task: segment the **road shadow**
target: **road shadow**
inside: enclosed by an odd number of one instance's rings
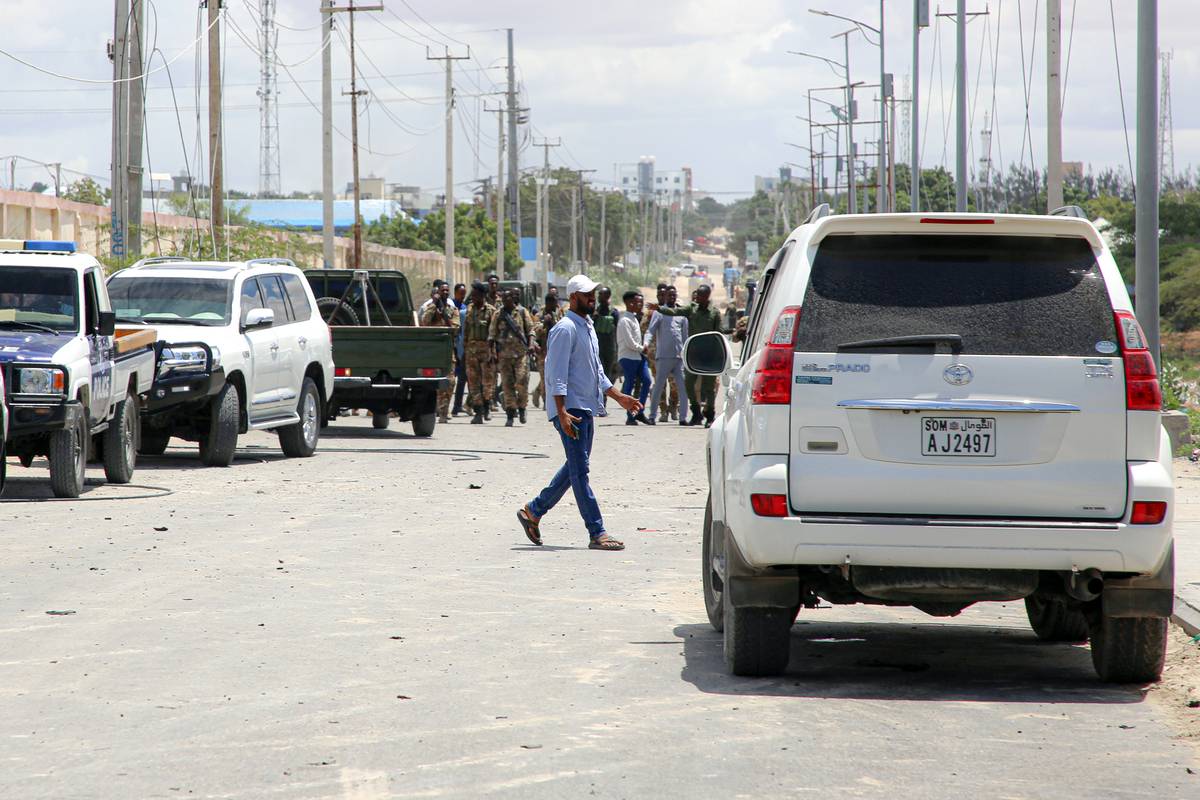
[[[363,439],[370,440],[404,440],[429,439],[429,437],[419,437],[414,434],[392,429],[378,429],[358,427],[340,426],[332,423],[327,427],[321,430],[321,438],[355,440]],[[412,425],[408,422],[398,423],[404,425]]]
[[[161,455],[138,455],[136,471],[182,470],[198,470],[219,469],[201,464],[196,447],[189,448],[185,446],[178,449],[169,449]],[[245,450],[239,449],[235,453],[231,467],[288,460],[280,451],[261,451],[254,449]]]
[[[791,659],[786,674],[773,678],[743,678],[729,675],[725,669],[722,635],[706,624],[680,625],[673,632],[683,642],[685,663],[680,677],[706,693],[738,695],[836,699],[1124,704],[1141,702],[1144,694],[1135,686],[1117,686],[1101,682],[1095,675],[1087,646],[1041,642],[1030,632],[959,623],[865,623],[798,621],[791,631]]]
[[[47,472],[42,476],[23,476],[13,477],[11,471],[4,485],[3,494],[0,498],[0,504],[11,503],[68,503],[148,499],[169,496],[173,490],[161,487],[130,483],[121,485],[108,483],[101,477],[88,477],[85,482],[83,491],[79,498],[59,498],[54,495]]]
[[[510,548],[511,551],[520,552],[550,552],[587,550],[587,546],[565,546],[544,544],[539,546],[530,544],[528,545],[517,545]]]

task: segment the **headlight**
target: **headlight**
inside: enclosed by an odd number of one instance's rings
[[[20,367],[16,370],[17,376],[17,392],[21,394],[35,394],[39,395],[60,394],[64,393],[64,374],[61,369],[49,368]]]
[[[209,367],[210,370],[215,370],[221,365],[221,356],[219,348],[215,346],[210,346],[211,356],[211,363]]]
[[[194,346],[185,346],[181,347],[163,347],[158,375],[164,377],[170,374],[204,373],[207,369],[208,355],[204,347]]]

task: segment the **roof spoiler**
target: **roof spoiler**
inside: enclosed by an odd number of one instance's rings
[[[1086,212],[1079,205],[1066,205],[1055,209],[1050,214],[1050,216],[1061,216],[1070,217],[1088,220],[1089,218]]]
[[[832,215],[833,211],[828,203],[821,203],[812,210],[805,220],[804,224],[811,224],[816,222],[821,219]]]

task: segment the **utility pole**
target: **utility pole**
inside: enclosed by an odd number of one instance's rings
[[[1135,223],[1135,270],[1136,314],[1148,341],[1148,347],[1157,365],[1161,368],[1159,357],[1159,217],[1158,106],[1158,85],[1157,0],[1139,0],[1137,24],[1137,94],[1136,111],[1137,169]]]
[[[470,58],[469,50],[466,56],[453,56],[447,47],[443,56],[434,57],[427,52],[427,60],[440,60],[445,62],[445,235],[444,242],[446,279],[452,286],[454,282],[455,234],[455,209],[453,175],[453,118],[454,102],[453,75],[453,62],[457,60],[466,60]]]
[[[277,62],[278,31],[275,25],[276,0],[259,0],[260,34],[260,85],[258,91],[260,107],[260,163],[259,192],[260,196],[278,195],[281,191],[278,109]]]
[[[1061,0],[1046,0],[1047,113],[1047,214],[1063,205],[1062,127],[1061,87]]]
[[[485,102],[484,111],[497,114],[497,147],[498,151],[497,162],[496,213],[496,272],[502,278],[504,277],[505,209],[507,202],[505,191],[504,173],[505,151],[504,117],[504,105],[499,105],[495,108],[488,108]]]
[[[599,258],[600,267],[606,267],[608,263],[606,257],[607,253],[606,242],[607,238],[606,217],[606,205],[607,191],[602,189],[601,194],[600,227]]]
[[[956,174],[956,211],[964,213],[967,209],[967,73],[966,50],[966,0],[957,0],[956,21]]]
[[[509,174],[508,189],[510,193],[509,214],[515,233],[519,240],[522,234],[519,191],[520,181],[518,155],[517,127],[519,112],[517,105],[514,54],[513,29],[509,28],[507,32],[507,94],[508,116],[508,162]]]
[[[877,158],[877,170],[876,209],[879,214],[888,211],[886,200],[889,197],[885,183],[886,163],[886,145],[888,141],[887,126],[888,111],[887,104],[887,96],[891,93],[888,87],[889,79],[885,72],[885,29],[884,0],[880,0],[880,25],[879,30],[880,74],[879,124],[879,144]]]
[[[929,0],[914,0],[913,43],[912,78],[912,87],[910,117],[911,123],[910,182],[910,211],[919,212],[920,176],[919,126],[920,42],[920,28],[929,26]]]
[[[571,241],[571,269],[573,273],[577,268],[579,261],[578,216],[579,194],[579,187],[576,183],[570,187],[571,195],[571,208],[570,219]]]
[[[125,201],[127,186],[126,176],[127,128],[128,121],[127,110],[128,84],[126,79],[128,71],[128,53],[127,38],[129,22],[128,0],[115,0],[114,37],[112,47],[113,73],[111,185],[111,224],[110,251],[113,258],[122,258],[127,254],[128,211]],[[10,166],[10,188],[15,189],[15,159]]]
[[[214,250],[213,257],[217,259],[224,246],[223,161],[222,130],[222,87],[220,33],[221,0],[207,0],[208,22],[209,141],[209,158],[211,175],[210,196],[210,222]]]
[[[552,142],[548,139],[544,139],[540,142],[534,142],[534,146],[544,148],[544,162],[541,181],[538,185],[540,189],[538,200],[537,264],[538,278],[544,288],[548,289],[549,230],[550,226],[549,207],[550,166],[549,155],[550,147],[561,147],[561,139],[556,139]]]
[[[144,125],[144,84],[145,62],[144,50],[145,28],[145,0],[131,0],[130,7],[129,57],[127,93],[128,103],[127,165],[125,179],[127,183],[126,200],[128,227],[127,251],[133,259],[141,257],[141,234],[143,171],[142,164]]]
[[[848,213],[852,214],[857,213],[856,200],[855,149],[853,135],[854,104],[851,78],[848,41],[849,35],[858,29],[853,29],[830,38],[842,37],[844,44],[844,64],[846,76],[846,88],[845,95],[847,131],[848,174],[850,183],[848,194]]]
[[[322,171],[322,245],[324,268],[332,270],[335,266],[335,253],[334,242],[335,228],[332,142],[333,138],[332,109],[331,48],[333,24],[332,10],[335,0],[322,0]]]

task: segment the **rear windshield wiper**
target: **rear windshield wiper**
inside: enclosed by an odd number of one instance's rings
[[[17,327],[28,330],[33,330],[52,334],[57,336],[60,332],[52,327],[30,322],[13,320],[0,320],[0,326],[5,327]]]
[[[961,352],[963,345],[962,336],[957,334],[923,334],[915,335],[888,337],[840,343],[836,346],[838,351],[847,350],[860,350],[893,347],[920,347],[927,346],[932,347],[938,344],[948,344],[954,353]]]

